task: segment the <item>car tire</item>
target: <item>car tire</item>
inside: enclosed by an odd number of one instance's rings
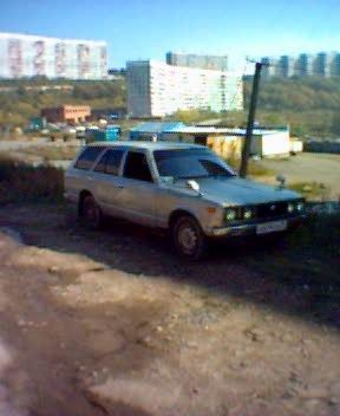
[[[81,219],[85,226],[89,229],[99,229],[103,222],[103,215],[101,210],[94,197],[90,194],[84,197],[81,202],[81,206],[80,210],[81,214]]]
[[[177,253],[182,257],[191,260],[196,261],[203,258],[206,254],[207,248],[206,238],[201,228],[196,219],[188,215],[186,216],[182,216],[175,220],[171,228],[171,236],[173,245]]]

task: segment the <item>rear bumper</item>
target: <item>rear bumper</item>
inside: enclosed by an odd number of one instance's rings
[[[206,230],[206,234],[208,237],[219,238],[229,238],[242,236],[246,236],[265,235],[280,232],[284,232],[298,227],[302,225],[306,217],[304,214],[299,216],[279,219],[267,221],[261,221],[250,223],[238,225],[231,225],[227,227],[223,227],[213,228]]]

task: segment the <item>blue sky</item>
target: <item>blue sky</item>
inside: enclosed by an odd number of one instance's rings
[[[340,50],[340,0],[233,0],[167,0],[22,0],[3,0],[0,9],[0,32],[9,32],[33,34],[57,37],[103,40],[108,41],[109,63],[111,67],[124,67],[127,60],[144,59],[153,59],[164,60],[165,53],[170,50],[191,53],[216,54],[227,54],[230,58],[231,66],[242,71],[250,71],[251,64],[246,65],[245,56],[256,59],[263,56]]]

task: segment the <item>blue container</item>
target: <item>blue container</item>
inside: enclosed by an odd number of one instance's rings
[[[93,141],[98,142],[102,141],[106,141],[105,134],[105,130],[93,130],[92,134],[93,140]]]
[[[41,130],[46,127],[46,119],[43,117],[34,117],[30,119],[30,120],[29,128],[32,130]]]
[[[121,130],[119,126],[109,126],[105,129],[93,130],[92,134],[93,136],[93,141],[97,142],[102,141],[114,141],[119,139]]]
[[[106,128],[106,134],[107,140],[118,140],[120,136],[121,132],[121,130],[120,126],[114,125],[108,125]]]

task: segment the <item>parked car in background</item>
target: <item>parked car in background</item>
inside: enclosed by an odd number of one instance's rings
[[[95,228],[100,226],[105,215],[122,218],[140,224],[169,231],[174,247],[180,255],[192,259],[198,259],[204,255],[208,239],[240,237],[248,235],[260,236],[273,233],[282,233],[300,224],[304,217],[304,200],[299,194],[282,186],[274,187],[240,178],[233,169],[207,147],[185,143],[147,142],[121,142],[93,143],[85,147],[78,155],[65,173],[65,197],[77,204],[79,216],[89,226]]]

